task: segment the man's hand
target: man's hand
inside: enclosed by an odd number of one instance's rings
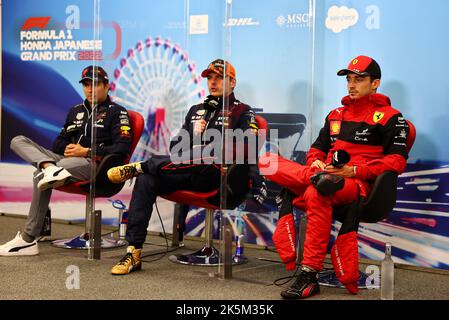
[[[316,167],[322,170],[325,170],[326,166],[326,164],[320,160],[315,160],[311,165],[311,167]]]
[[[352,166],[344,165],[344,166],[340,168],[336,168],[331,165],[329,165],[325,167],[325,171],[329,173],[347,178],[352,178],[355,176],[354,171],[354,167]]]
[[[67,145],[64,152],[64,156],[67,157],[86,157],[89,149],[82,146],[79,144],[70,144],[68,145]]]
[[[207,122],[203,119],[200,120],[196,121],[195,121],[194,125],[194,129],[193,130],[195,135],[199,135],[202,134],[206,127]]]

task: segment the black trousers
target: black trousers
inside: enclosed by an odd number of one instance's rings
[[[140,248],[145,240],[150,219],[152,215],[152,209],[158,195],[166,194],[180,190],[188,190],[202,192],[211,191],[220,187],[220,169],[218,165],[204,164],[173,164],[170,160],[170,156],[156,156],[141,164],[145,173],[138,175],[133,190],[129,209],[128,224],[126,235],[126,239],[130,244]]]

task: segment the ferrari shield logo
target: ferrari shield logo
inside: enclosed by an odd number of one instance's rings
[[[382,112],[376,111],[373,116],[373,121],[376,123],[380,121],[384,116],[384,113]]]

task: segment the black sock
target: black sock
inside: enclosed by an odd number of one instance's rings
[[[129,242],[129,246],[134,246],[136,250],[137,249],[142,249],[143,245],[143,243],[141,243]]]
[[[145,162],[141,162],[140,165],[141,169],[144,173],[149,174],[149,170],[146,160]]]

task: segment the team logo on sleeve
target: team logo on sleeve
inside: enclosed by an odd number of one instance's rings
[[[250,129],[252,133],[257,134],[259,130],[259,129],[256,123],[249,122],[248,124]]]
[[[128,126],[121,126],[120,128],[121,132],[121,136],[125,137],[129,137],[130,136],[130,132],[128,132],[132,129]]]
[[[341,128],[341,121],[330,121],[330,135],[336,135],[340,134]]]
[[[407,138],[407,134],[406,130],[402,129],[399,135],[399,137],[405,139]]]
[[[257,123],[255,114],[251,111],[250,111],[249,115],[250,115],[249,119],[247,121],[248,126],[252,133],[257,134],[258,134],[259,128]]]
[[[373,116],[373,121],[376,123],[380,121],[384,116],[385,114],[382,112],[376,111]]]

